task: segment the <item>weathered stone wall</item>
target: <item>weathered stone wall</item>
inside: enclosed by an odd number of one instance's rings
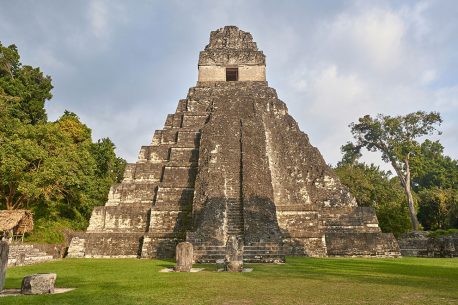
[[[95,207],[93,211],[87,231],[88,232],[144,232],[147,222],[147,214],[152,207],[132,204],[123,204],[125,205],[115,206]]]
[[[211,33],[210,42],[200,54],[198,66],[198,82],[221,82],[226,81],[226,67],[238,67],[239,81],[266,81],[265,66],[265,57],[261,50],[259,51],[250,33],[244,32],[235,27],[225,27]]]
[[[199,82],[220,81],[226,81],[226,67],[224,66],[199,66],[198,69],[198,80]]]
[[[238,81],[266,81],[266,73],[265,66],[255,66],[243,65],[239,65],[238,68],[239,77]]]
[[[429,257],[458,257],[458,234],[454,234],[440,237],[429,237],[427,232],[412,232],[403,235],[398,240],[401,253],[404,256]]]
[[[34,244],[17,244],[15,243],[10,245],[9,256],[8,262],[9,266],[16,266],[29,265],[43,262],[51,260],[57,258],[63,257],[64,251],[63,245],[56,245]]]
[[[399,246],[396,240],[392,234],[384,233],[359,233],[337,232],[326,233],[327,254],[334,256],[353,256],[376,257],[396,257],[400,256]]]
[[[199,66],[198,77],[198,82],[222,82],[226,81],[226,66]],[[266,71],[264,65],[252,65],[254,66],[246,65],[238,65],[238,81],[266,81]]]
[[[204,101],[189,98],[179,101],[176,113],[168,115],[163,129],[155,132],[151,144],[141,148],[137,162],[127,166],[122,183],[112,186],[106,206],[94,208],[86,234],[73,239],[69,248],[69,257],[170,257],[174,255],[175,243],[185,240],[186,232],[191,226],[191,215],[195,176],[197,172],[197,163],[199,156],[200,129],[206,122],[210,105]]]
[[[102,233],[88,233],[77,239],[77,243],[72,240],[71,247],[69,247],[69,253],[68,257],[83,257],[81,254],[84,253],[84,257],[90,258],[137,258],[140,254],[140,250],[139,246],[143,237],[143,233],[110,233],[104,232]]]
[[[213,84],[211,98],[214,109],[207,123],[202,130],[200,160],[193,207],[195,226],[197,234],[196,238],[205,243],[224,245],[230,234],[243,235],[246,243],[265,241],[280,241],[280,235],[275,214],[275,208],[268,164],[265,151],[265,139],[260,116],[255,110],[255,102],[258,97],[256,92],[263,93],[262,88],[268,88],[263,84],[230,82],[232,83]],[[236,227],[239,223],[243,227]]]

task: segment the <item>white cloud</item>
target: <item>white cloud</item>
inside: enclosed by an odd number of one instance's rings
[[[306,45],[300,46],[309,60],[295,63],[289,86],[294,92],[289,95],[294,99],[301,100],[302,104],[292,104],[292,110],[301,109],[296,118],[301,124],[305,132],[310,133],[311,142],[319,148],[327,161],[335,164],[340,158],[339,147],[351,138],[348,123],[356,121],[361,116],[367,114],[374,115],[381,113],[393,115],[404,114],[418,110],[439,111],[447,114],[458,113],[456,86],[436,86],[442,78],[441,67],[436,59],[436,49],[430,46],[434,41],[431,37],[431,21],[425,17],[430,5],[424,1],[416,4],[409,10],[406,6],[399,8],[355,5],[318,22],[315,26],[318,30],[307,44],[313,44],[314,48],[310,51]],[[454,147],[458,144],[450,138],[450,130],[456,129],[458,122],[445,116],[443,143]],[[367,152],[365,159],[371,162],[380,160],[379,156]],[[389,167],[380,161],[384,169]]]
[[[333,41],[349,46],[351,53],[357,56],[367,64],[378,70],[384,71],[394,69],[398,67],[403,56],[403,40],[405,33],[405,26],[403,21],[400,16],[390,11],[376,8],[364,12],[360,14],[352,14],[344,13],[338,16],[328,27],[330,32],[328,38]],[[337,53],[340,50],[336,49]]]
[[[197,54],[208,42],[209,31],[228,24],[238,25],[242,30],[249,31],[267,57],[268,84],[274,87],[304,131],[309,134],[311,142],[319,148],[328,162],[335,163],[340,159],[339,147],[351,138],[348,124],[364,114],[403,114],[418,110],[440,110],[444,118],[442,141],[447,151],[457,156],[458,144],[456,137],[458,110],[458,51],[458,6],[454,0],[405,2],[387,0],[371,1],[335,1],[331,4],[308,1],[289,1],[280,4],[274,1],[235,1],[222,3],[208,0],[189,3],[184,1],[138,1],[134,3],[103,0],[64,2],[44,0],[39,3],[10,1],[0,13],[0,32],[4,34],[3,43],[18,43],[24,64],[40,66],[45,73],[51,75],[55,86],[53,99],[47,106],[51,118],[57,116],[66,108],[79,114],[93,130],[95,136],[111,137],[128,161],[135,161],[140,144],[147,144],[154,128],[161,128],[167,112],[173,111],[178,98],[185,97],[188,86],[195,83]]]
[[[106,1],[91,1],[88,8],[88,15],[90,22],[91,28],[94,35],[98,37],[101,37],[107,34],[108,16],[108,9]]]

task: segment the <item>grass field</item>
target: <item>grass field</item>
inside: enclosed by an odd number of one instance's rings
[[[83,304],[87,305],[98,304],[224,304],[228,305],[271,304],[458,304],[458,259],[430,259],[408,258],[396,259],[288,258],[285,265],[251,265],[255,270],[250,273],[216,273],[213,265],[201,265],[207,270],[197,273],[158,273],[160,269],[173,266],[173,262],[161,260],[111,259],[67,259],[30,266],[10,268],[7,272],[6,288],[16,288],[20,287],[22,277],[29,274],[51,272],[58,273],[56,287],[75,287],[76,290],[63,294],[39,296],[21,296],[0,298],[0,304]]]

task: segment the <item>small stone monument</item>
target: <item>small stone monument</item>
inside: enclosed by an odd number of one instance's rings
[[[190,272],[192,268],[193,258],[193,246],[191,243],[187,242],[181,242],[177,244],[176,249],[176,264],[175,271],[180,272]]]
[[[22,281],[21,290],[21,294],[45,294],[54,293],[54,287],[57,275],[54,273],[47,273],[45,274],[35,274],[24,277]]]
[[[6,275],[6,271],[8,263],[9,244],[5,241],[0,241],[0,292],[2,291],[4,286]]]
[[[243,240],[234,236],[230,236],[227,242],[226,249],[227,271],[232,272],[242,272],[243,266]]]

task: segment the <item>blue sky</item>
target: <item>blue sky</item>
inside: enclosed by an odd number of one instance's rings
[[[93,138],[110,137],[116,145],[118,154],[135,163],[140,146],[149,144],[154,130],[162,128],[166,115],[175,111],[178,100],[186,97],[188,89],[196,84],[198,55],[208,42],[210,31],[228,25],[236,25],[243,30],[251,32],[260,49],[266,54],[268,84],[275,89],[314,146],[318,147],[328,163],[334,164],[341,158],[339,147],[352,138],[347,124],[366,114],[404,114],[418,110],[439,111],[443,117],[441,141],[448,155],[458,159],[458,2],[453,0],[429,1],[162,1],[109,1],[105,0],[83,1],[18,1],[0,0],[0,40],[4,45],[17,44],[23,63],[39,67],[54,80],[53,98],[47,105],[48,117],[54,121],[66,110],[75,112],[93,131]],[[377,161],[378,155],[366,154],[366,161]]]

